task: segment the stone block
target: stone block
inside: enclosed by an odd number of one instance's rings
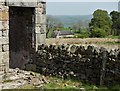
[[[8,21],[9,19],[9,14],[6,8],[3,9],[5,10],[0,10],[0,21]]]
[[[14,6],[27,7],[37,7],[37,0],[7,0],[7,6]]]
[[[9,29],[9,21],[3,21],[2,23],[3,27],[5,30]]]
[[[4,29],[2,21],[0,21],[0,31],[2,31]],[[1,17],[0,16],[0,18],[1,18]]]
[[[36,15],[36,24],[46,24],[46,16],[44,15]]]
[[[6,52],[9,51],[9,45],[7,44],[2,44],[2,52]]]
[[[3,31],[2,32],[2,36],[4,37],[8,37],[9,35],[9,30],[5,30]]]
[[[39,45],[40,44],[45,44],[46,35],[45,34],[41,34],[40,33],[36,34],[36,42],[38,43],[35,43]]]
[[[2,44],[8,44],[9,42],[9,38],[7,37],[2,37]]]
[[[41,14],[46,14],[46,4],[44,4],[43,7],[43,13]]]
[[[44,9],[42,8],[36,8],[36,14],[40,15],[43,14]]]
[[[41,28],[40,27],[36,27],[35,32],[37,33],[41,33],[40,30],[41,32]]]
[[[9,70],[9,52],[8,51],[6,52],[2,52],[2,62],[4,63],[5,67],[5,71],[8,72]]]
[[[37,26],[36,29],[36,31],[34,32],[38,33],[45,34],[46,30],[46,25],[40,25],[42,26]]]
[[[39,2],[41,3],[38,3],[38,8],[43,8],[43,6],[44,8],[43,3]]]

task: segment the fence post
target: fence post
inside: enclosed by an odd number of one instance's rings
[[[101,49],[102,56],[101,54],[102,58],[102,65],[100,78],[100,86],[104,85],[105,72],[107,59],[107,50],[104,48]]]

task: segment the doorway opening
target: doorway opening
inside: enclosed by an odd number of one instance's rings
[[[31,57],[33,48],[34,48],[35,44],[35,35],[34,37],[35,33],[35,8],[31,7],[17,7],[11,6],[13,7],[9,7],[9,51],[10,55],[9,53],[10,59],[9,64],[10,68],[18,68],[23,69],[25,68],[25,64],[27,64]]]

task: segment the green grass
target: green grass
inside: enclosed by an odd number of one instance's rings
[[[120,39],[120,36],[107,36],[106,38],[118,39]]]
[[[54,77],[50,77],[49,79],[49,83],[48,84],[44,84],[43,88],[46,89],[79,89],[82,85],[82,83],[78,82],[80,83],[70,80],[65,80],[58,78]]]
[[[110,87],[103,86],[101,87],[102,86],[97,86],[93,84],[92,85],[87,83],[88,84],[84,83],[80,82],[82,81],[78,81],[70,79],[63,80],[63,79],[55,77],[51,77],[47,76],[46,78],[48,82],[49,83],[43,84],[44,85],[40,88],[38,88],[32,85],[28,84],[16,89],[12,90],[8,90],[8,91],[18,91],[22,89],[24,89],[24,91],[26,90],[27,91],[28,89],[32,91],[38,91],[35,89],[43,89],[53,91],[54,88],[54,91],[56,90],[60,90],[61,91],[61,90],[76,91],[83,91],[79,89],[81,89],[82,88],[86,90],[84,91],[120,91],[120,84]],[[7,90],[3,90],[3,91],[7,91]]]
[[[52,77],[47,78],[49,79],[49,83],[48,84],[44,84],[42,88],[45,89],[70,89],[77,90],[81,88],[85,88],[86,90],[87,91],[119,91],[120,89],[120,85],[115,86],[111,87],[103,87],[105,86],[101,87],[94,85],[82,83],[81,81],[77,81],[71,80],[70,79],[64,80],[60,78]]]

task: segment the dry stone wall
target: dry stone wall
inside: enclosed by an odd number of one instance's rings
[[[45,75],[56,76],[65,79],[71,78],[77,80],[81,80],[85,82],[88,82],[92,84],[105,84],[110,86],[111,85],[120,83],[120,50],[118,49],[113,50],[109,51],[107,49],[103,48],[99,48],[99,49],[93,46],[89,46],[85,47],[86,46],[67,45],[40,45],[36,54],[36,60],[35,60],[27,65],[26,64],[27,70],[31,70],[39,72]]]

